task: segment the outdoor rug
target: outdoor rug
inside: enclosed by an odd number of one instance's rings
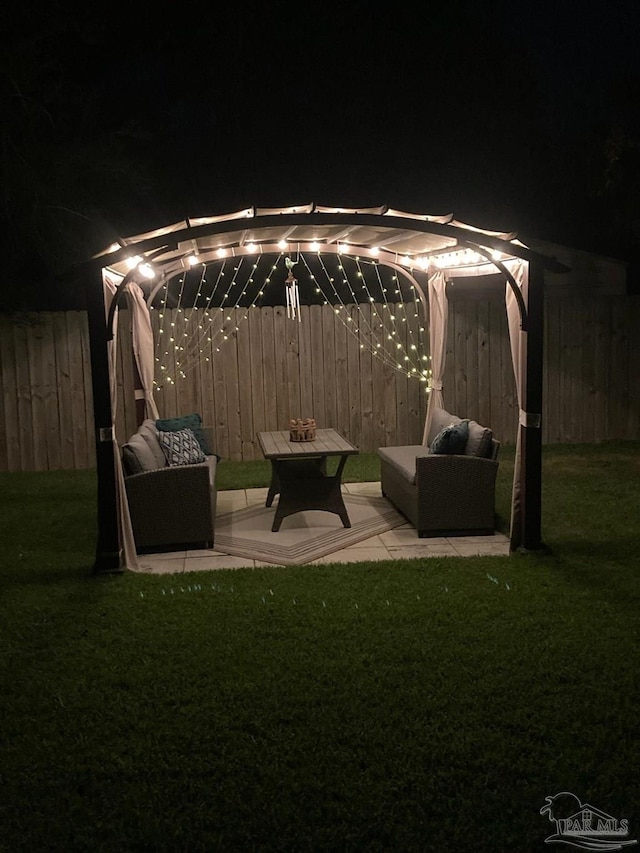
[[[321,511],[305,511],[290,516],[284,519],[277,534],[271,531],[275,512],[275,503],[270,509],[258,504],[218,516],[216,520],[215,539],[215,551],[281,565],[305,564],[406,523],[406,519],[397,512],[386,498],[366,495],[345,495],[344,501],[353,527],[344,528],[338,515]]]

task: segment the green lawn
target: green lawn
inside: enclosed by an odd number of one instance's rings
[[[640,442],[544,448],[543,533],[550,553],[224,571],[177,576],[93,575],[95,473],[0,474],[0,850],[6,853],[49,851],[443,851],[447,853],[521,853],[554,849],[543,842],[556,828],[540,811],[547,797],[564,790],[630,824],[630,838],[640,838],[639,732]],[[219,465],[221,487],[262,485],[269,472],[264,463],[227,463]],[[501,455],[497,505],[504,529],[508,515],[512,456],[507,448]],[[376,457],[366,455],[347,469],[347,480],[377,476]]]

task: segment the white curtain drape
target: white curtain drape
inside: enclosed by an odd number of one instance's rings
[[[429,320],[429,332],[432,376],[429,384],[430,390],[422,442],[426,444],[434,408],[444,408],[442,386],[445,365],[448,315],[448,303],[446,293],[446,281],[444,271],[440,270],[430,276],[428,280]]]
[[[145,417],[155,420],[159,418],[159,413],[153,395],[154,365],[154,342],[149,311],[142,289],[137,283],[131,282],[127,285],[130,299],[133,351],[142,387],[142,391],[145,404]]]
[[[107,343],[109,363],[112,427],[113,454],[114,458],[116,489],[116,498],[118,510],[118,523],[120,543],[120,567],[139,571],[140,566],[138,561],[126,494],[120,450],[116,434],[117,392],[117,380],[116,371],[118,314],[116,310],[113,320],[113,339]],[[105,322],[108,315],[110,306],[115,294],[117,287],[124,278],[103,270],[103,284],[105,307]]]
[[[511,350],[519,411],[519,420],[517,432],[512,497],[510,532],[511,549],[514,550],[520,547],[522,534],[522,428],[526,418],[527,403],[526,396],[526,369],[527,333],[521,329],[521,321],[519,307],[511,286],[507,285],[505,297]],[[529,266],[527,261],[519,261],[512,264],[510,270],[523,296],[525,305],[528,305],[528,278]]]

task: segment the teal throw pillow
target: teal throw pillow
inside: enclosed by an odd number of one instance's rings
[[[457,424],[453,424],[446,427],[434,438],[430,449],[432,454],[464,455],[466,446],[469,436],[469,420],[464,420]]]

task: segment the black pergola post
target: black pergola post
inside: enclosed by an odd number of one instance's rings
[[[98,533],[94,567],[94,572],[112,572],[120,570],[117,497],[113,449],[112,420],[107,333],[102,276],[101,270],[94,271],[88,278],[86,288],[94,416],[94,430],[96,454],[97,481],[97,515]]]
[[[526,388],[524,396],[524,412],[520,419],[522,462],[522,512],[521,547],[525,550],[540,550],[543,546],[541,536],[542,436],[541,424],[542,416],[544,309],[544,269],[541,263],[532,260],[529,267],[526,362]]]

